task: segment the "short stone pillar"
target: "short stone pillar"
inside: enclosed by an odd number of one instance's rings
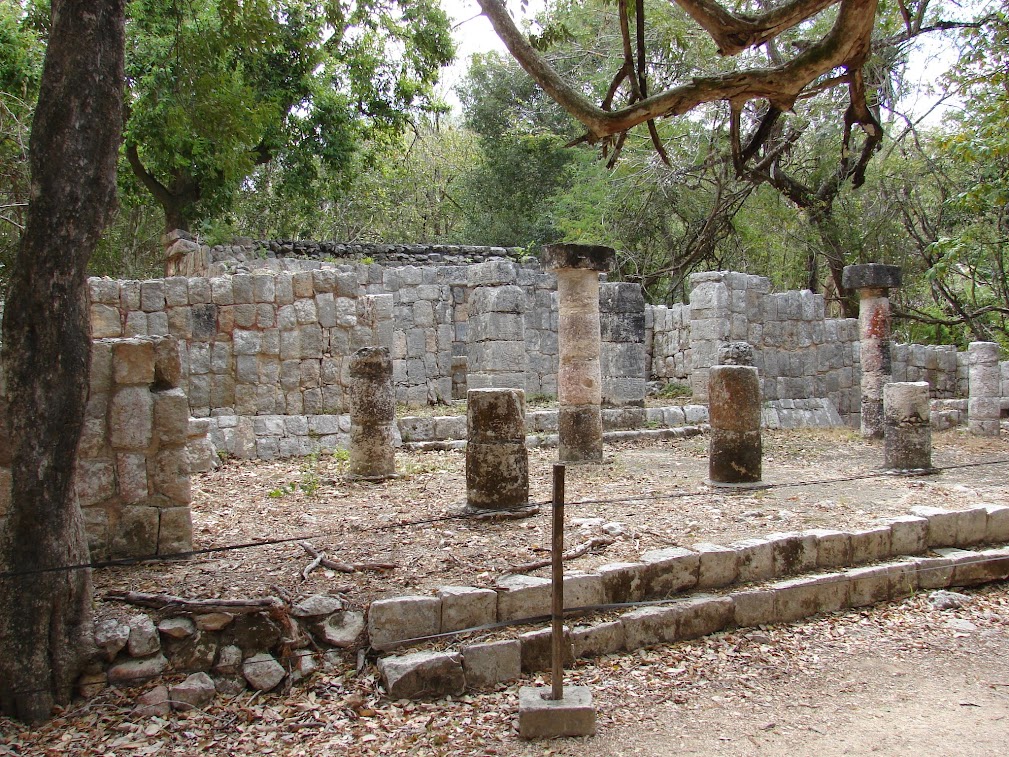
[[[969,374],[968,429],[970,434],[978,436],[998,436],[1000,432],[1001,398],[1001,371],[999,361],[999,344],[992,342],[971,342],[968,347]]]
[[[602,390],[600,355],[601,338],[599,296],[599,273],[609,271],[616,253],[609,247],[572,244],[545,245],[542,259],[545,270],[556,272],[558,299],[558,402],[559,460],[563,462],[600,462],[603,457],[603,438],[601,412]]]
[[[371,480],[384,480],[395,476],[394,436],[395,406],[395,396],[393,386],[393,368],[389,349],[383,346],[362,348],[354,353],[349,368],[351,383],[349,390],[349,407],[351,416],[349,474],[353,478]]]
[[[898,266],[870,263],[847,266],[843,269],[842,284],[844,288],[857,290],[860,298],[859,309],[861,379],[861,431],[863,436],[869,438],[883,438],[883,386],[891,380],[891,360],[890,343],[891,321],[888,291],[901,285],[901,270]]]
[[[713,485],[752,485],[760,482],[762,470],[761,395],[758,371],[753,365],[752,348],[748,343],[732,342],[719,348],[719,361],[725,364],[710,367],[708,387],[709,421],[711,427],[709,447],[709,479]]]
[[[884,468],[893,471],[932,471],[931,455],[930,388],[928,382],[897,382],[886,384],[883,389],[884,419]]]
[[[529,497],[528,455],[525,443],[525,408],[524,391],[516,389],[470,389],[467,395],[467,440],[466,459],[467,511],[472,513],[519,512],[530,510]]]

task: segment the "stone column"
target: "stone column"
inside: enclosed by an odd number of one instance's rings
[[[884,468],[896,471],[921,470],[932,471],[931,458],[930,387],[928,382],[899,382],[885,384],[883,391],[884,417]]]
[[[525,444],[524,391],[515,389],[470,389],[467,395],[467,443],[466,458],[467,510],[472,513],[532,513],[537,509],[529,505],[528,455]]]
[[[602,396],[600,354],[599,273],[610,269],[615,253],[610,247],[570,244],[557,244],[544,246],[543,260],[544,268],[557,273],[558,309],[559,314],[558,341],[559,460],[563,462],[597,462],[602,460],[603,446],[601,411]]]
[[[969,434],[979,436],[998,436],[1000,432],[1001,398],[1001,371],[999,363],[999,344],[992,342],[971,342],[968,347],[969,373],[968,426]]]
[[[890,332],[891,324],[888,290],[901,285],[901,271],[899,266],[870,263],[868,264],[847,266],[843,269],[842,284],[844,288],[857,290],[860,298],[859,313],[861,377],[861,433],[868,438],[883,438],[883,386],[891,380]]]
[[[719,365],[710,368],[708,386],[709,422],[711,427],[709,447],[709,479],[713,485],[746,485],[760,482],[762,470],[761,405],[760,381],[757,369],[753,365],[752,348],[748,343],[730,342],[719,349]]]
[[[369,480],[384,480],[395,476],[394,444],[395,398],[393,386],[393,367],[389,347],[364,347],[355,352],[350,362],[349,371],[351,382],[349,389],[349,408],[351,417],[349,475],[353,478]]]
[[[472,288],[469,298],[467,324],[467,388],[510,388],[525,389],[528,358],[525,341],[524,313],[528,293],[516,284],[517,274],[515,264],[510,261],[496,260],[471,266],[467,272],[468,283]]]

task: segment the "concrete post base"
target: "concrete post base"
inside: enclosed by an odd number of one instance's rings
[[[596,722],[596,711],[592,701],[591,691],[586,686],[565,686],[563,699],[553,700],[545,698],[550,696],[551,687],[527,687],[519,688],[519,730],[522,737],[527,739],[550,738],[562,736],[586,736],[595,734]]]

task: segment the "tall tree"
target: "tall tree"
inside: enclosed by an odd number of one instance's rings
[[[127,69],[129,117],[126,129],[126,156],[137,181],[164,207],[167,229],[189,229],[193,222],[227,207],[236,191],[257,165],[277,160],[283,168],[278,174],[302,193],[310,190],[324,164],[331,180],[350,170],[357,145],[401,131],[411,110],[429,103],[440,66],[450,62],[453,52],[446,15],[434,0],[355,0],[351,3],[305,0],[190,0],[132,0],[129,6]]]
[[[3,462],[11,467],[11,499],[0,532],[0,711],[31,722],[48,717],[55,703],[66,702],[91,646],[91,572],[62,568],[89,562],[82,516],[73,492],[73,464],[84,418],[90,363],[86,275],[87,262],[116,202],[116,164],[122,129],[124,30],[123,0],[52,0],[50,35],[30,144],[32,187],[27,219],[6,297],[1,358],[6,382]]]

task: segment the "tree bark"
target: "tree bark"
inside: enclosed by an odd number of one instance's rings
[[[12,475],[11,502],[0,531],[0,711],[28,722],[48,718],[54,704],[67,702],[91,647],[91,571],[59,568],[88,562],[89,557],[82,515],[73,490],[73,466],[83,421],[89,383],[90,346],[86,272],[87,263],[116,203],[116,162],[122,126],[124,0],[52,0],[51,29],[30,147],[32,190],[26,227],[21,239],[6,298],[1,356],[6,382],[6,405],[2,407],[9,443],[0,444]]]

